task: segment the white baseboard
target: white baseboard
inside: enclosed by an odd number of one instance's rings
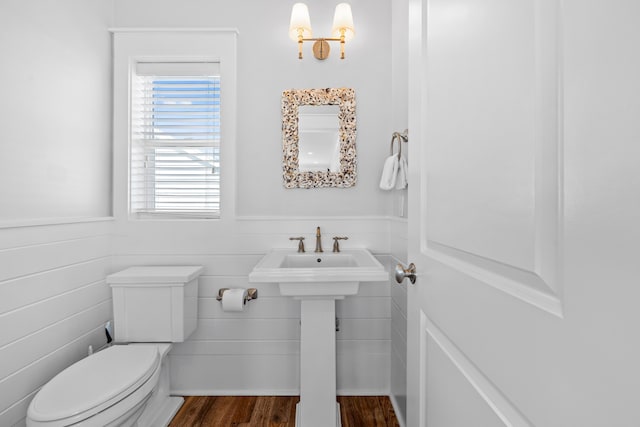
[[[399,410],[399,406],[394,394],[393,396],[392,393],[389,397],[395,413],[398,422],[400,426],[401,427],[406,427],[405,421],[404,418],[404,414]]]
[[[299,389],[272,389],[268,390],[242,389],[172,389],[170,394],[176,396],[292,396],[301,394]],[[381,396],[388,395],[389,390],[373,389],[337,389],[337,396]]]
[[[343,389],[339,388],[336,394],[339,396],[384,396],[389,394],[389,389]]]
[[[296,396],[300,394],[299,389],[259,390],[237,389],[172,389],[170,394],[174,396]]]

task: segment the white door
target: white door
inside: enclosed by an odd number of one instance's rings
[[[417,265],[416,285],[408,285],[408,427],[481,427],[488,426],[597,427],[640,426],[640,109],[640,1],[629,0],[595,1],[571,0],[410,0],[409,141],[410,180],[409,201],[409,260]]]

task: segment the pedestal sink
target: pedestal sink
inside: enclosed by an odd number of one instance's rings
[[[249,282],[266,283],[278,283],[281,294],[301,300],[300,400],[296,408],[296,427],[341,427],[339,407],[336,398],[335,301],[357,293],[361,282],[388,281],[388,273],[367,249],[356,249],[344,250],[339,253],[298,253],[293,250],[283,249],[274,249],[262,258],[249,275]]]

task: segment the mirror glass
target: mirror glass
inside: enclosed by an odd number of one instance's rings
[[[340,166],[340,145],[338,112],[339,114],[339,105],[305,105],[299,107],[298,122],[299,148],[299,171],[322,172],[320,171],[339,172]]]
[[[355,186],[356,178],[356,131],[355,90],[348,88],[327,88],[321,89],[288,90],[283,92],[282,100],[283,168],[283,183],[286,188],[347,187]]]

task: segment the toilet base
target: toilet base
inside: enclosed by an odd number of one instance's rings
[[[161,362],[160,376],[156,385],[140,417],[135,425],[137,427],[167,427],[184,402],[184,398],[180,396],[172,396],[169,394],[170,382],[170,375],[169,358],[168,353],[171,348],[171,344],[129,344],[132,345],[158,345],[162,357]]]
[[[136,427],[167,427],[175,415],[184,403],[184,399],[179,396],[165,396],[162,401],[154,402],[149,402],[143,413],[137,421]],[[154,405],[154,403],[158,403],[158,405]]]

